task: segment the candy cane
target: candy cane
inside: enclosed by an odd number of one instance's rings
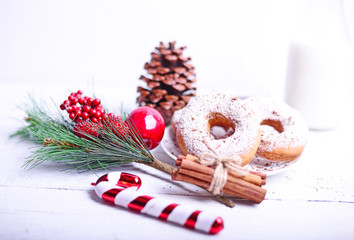
[[[223,229],[223,219],[203,211],[191,209],[179,204],[169,202],[162,199],[156,198],[146,195],[142,195],[137,191],[141,185],[141,179],[137,176],[132,174],[121,172],[111,172],[111,173],[104,175],[98,179],[96,183],[92,183],[95,187],[95,192],[100,198],[113,203],[118,206],[124,207],[145,214],[164,220],[182,225],[188,228],[194,229],[212,234],[215,234],[219,232]]]

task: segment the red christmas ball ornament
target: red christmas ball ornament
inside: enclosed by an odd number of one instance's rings
[[[162,116],[156,109],[149,107],[140,107],[131,112],[130,117],[140,133],[144,141],[147,145],[150,150],[154,149],[161,141],[163,137],[165,129],[165,124],[164,120]]]

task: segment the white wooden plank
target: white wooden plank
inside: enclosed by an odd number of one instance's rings
[[[44,189],[37,189],[26,187],[14,187],[10,188],[0,187],[0,194],[0,235],[1,239],[71,239],[78,238],[95,239],[99,238],[116,239],[140,239],[143,235],[145,239],[205,239],[209,236],[170,224],[105,203],[97,197],[93,191],[80,190]],[[260,205],[251,204],[245,201],[238,201],[235,208],[231,209],[212,201],[208,198],[202,197],[192,197],[164,195],[153,195],[175,202],[188,205],[197,209],[206,210],[216,213],[223,217],[225,224],[225,229],[215,239],[232,239],[236,237],[242,239],[349,239],[354,233],[352,226],[354,219],[354,204],[344,203],[279,200],[266,200]],[[155,234],[158,229],[159,234]]]

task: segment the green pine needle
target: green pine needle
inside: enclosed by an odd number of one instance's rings
[[[35,167],[45,161],[50,161],[67,164],[68,169],[75,169],[81,171],[100,169],[109,169],[124,164],[132,162],[138,162],[150,164],[154,161],[154,158],[144,142],[134,123],[130,121],[126,114],[122,112],[122,119],[128,118],[126,122],[129,128],[128,134],[121,133],[116,135],[118,129],[113,127],[113,123],[104,123],[102,129],[98,130],[99,137],[95,137],[85,133],[80,133],[86,137],[79,137],[73,133],[74,123],[70,120],[66,119],[57,108],[56,112],[50,111],[45,104],[39,104],[31,97],[32,106],[24,111],[27,115],[25,125],[12,135],[34,142],[37,146],[32,154],[23,166],[31,168]]]

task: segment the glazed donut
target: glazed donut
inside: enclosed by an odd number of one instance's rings
[[[258,147],[260,140],[260,125],[253,110],[248,108],[244,102],[233,95],[217,93],[204,93],[192,98],[186,107],[176,114],[172,121],[172,124],[176,131],[177,142],[183,154],[192,154],[199,157],[202,153],[211,153],[211,149],[221,156],[226,157],[235,157],[239,156],[242,160],[242,167],[252,161]],[[210,131],[213,126],[219,126],[225,129],[232,129],[231,133],[223,138],[218,139],[213,136]]]
[[[245,101],[250,108],[254,108],[258,114],[260,125],[261,123],[261,141],[255,156],[256,159],[265,159],[273,162],[292,161],[299,157],[303,151],[307,141],[309,131],[306,122],[299,112],[298,112],[283,102],[277,101],[273,99],[264,97],[247,98]]]

